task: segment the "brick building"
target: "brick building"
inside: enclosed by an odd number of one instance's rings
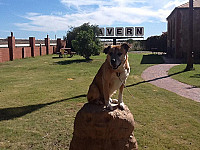
[[[167,18],[168,24],[168,38],[167,42],[168,52],[169,55],[175,58],[186,58],[187,56],[187,51],[189,48],[189,31],[190,33],[189,26],[189,2],[175,8]],[[193,5],[194,9],[193,16],[193,42],[195,57],[195,59],[200,59],[200,0],[194,0]]]

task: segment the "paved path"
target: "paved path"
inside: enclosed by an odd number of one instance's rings
[[[168,74],[168,70],[173,67],[180,64],[161,64],[153,66],[152,66],[146,69],[142,74],[142,78],[146,81],[156,86],[167,90],[175,93],[181,96],[191,99],[195,101],[200,102],[200,88],[196,88],[190,85],[185,84],[171,78]]]

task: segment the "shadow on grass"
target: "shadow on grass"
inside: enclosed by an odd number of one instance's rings
[[[141,84],[150,82],[162,79],[166,78],[179,74],[186,72],[184,69],[183,71],[182,71],[172,74],[165,76],[153,79],[145,81],[142,81],[134,84],[128,85],[125,87],[130,87],[135,86]]]
[[[189,77],[192,78],[200,78],[200,74],[196,74],[192,76]]]
[[[141,61],[141,64],[163,64],[164,62],[164,61],[161,56],[161,55],[150,54],[148,55],[143,55],[143,57]]]
[[[58,57],[60,56],[56,57],[52,57],[52,59],[62,59],[64,57]]]
[[[87,96],[84,93],[83,95],[79,95],[74,97],[69,98],[60,100],[47,103],[43,104],[31,105],[19,107],[15,107],[7,108],[0,109],[0,121],[13,119],[19,117],[21,117],[29,113],[31,113],[44,107],[50,105],[66,101],[78,98],[85,97]]]
[[[88,63],[92,61],[92,59],[86,60],[88,59],[77,59],[75,60],[67,60],[56,62],[54,63],[56,64],[63,65],[67,65],[75,63],[80,63],[87,62]]]
[[[63,56],[65,57],[61,56],[62,57],[58,56],[54,57],[56,56],[53,56],[52,59],[57,59],[68,58],[72,58],[74,56],[72,55],[73,56],[70,55],[68,56]]]

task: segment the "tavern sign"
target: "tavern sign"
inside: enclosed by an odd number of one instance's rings
[[[139,36],[143,36],[144,34],[144,27],[124,27],[126,28],[122,27],[108,27],[104,28],[99,28],[100,34],[99,36],[125,36],[130,37],[134,36],[134,35],[138,37]]]

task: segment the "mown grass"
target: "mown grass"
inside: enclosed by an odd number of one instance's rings
[[[79,109],[87,102],[85,95],[94,76],[105,59],[105,55],[101,54],[100,56],[92,57],[93,61],[87,62],[77,55],[71,58],[52,59],[52,55],[13,61],[0,64],[0,149],[68,149],[71,138],[72,138],[74,118]],[[139,145],[139,149],[159,150],[172,149],[192,149],[196,150],[200,149],[200,104],[149,84],[148,82],[144,82],[140,76],[143,70],[152,65],[158,63],[162,63],[161,57],[154,55],[133,54],[129,53],[129,60],[131,67],[131,73],[127,81],[128,88],[134,96],[134,100],[125,89],[124,91],[124,100],[133,114],[136,122],[135,129],[135,135]]]
[[[183,64],[176,66],[170,69],[169,71],[169,75],[172,74],[180,72],[180,73],[173,76],[171,77],[179,81],[187,84],[192,85],[196,87],[199,87],[200,89],[200,64],[194,64],[194,66],[195,70],[187,71],[184,72],[185,67],[186,69],[186,64]]]

